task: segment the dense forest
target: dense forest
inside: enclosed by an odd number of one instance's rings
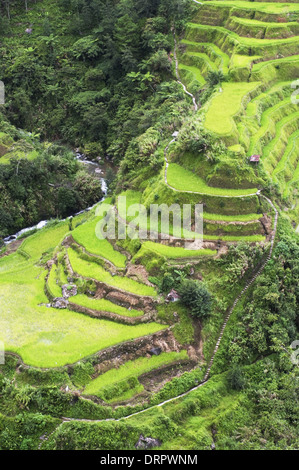
[[[181,88],[173,78],[170,55],[173,41],[172,28],[182,29],[188,10],[186,1],[133,2],[71,1],[62,0],[52,5],[40,6],[40,11],[26,29],[11,26],[15,16],[22,14],[22,10],[30,11],[31,2],[2,2],[0,37],[1,80],[6,84],[6,103],[2,110],[2,130],[10,136],[2,139],[1,154],[9,150],[11,157],[8,167],[0,166],[0,177],[3,194],[0,205],[1,216],[0,234],[6,236],[21,228],[32,225],[45,218],[64,217],[91,205],[101,199],[101,192],[96,182],[87,188],[91,178],[77,176],[78,167],[65,156],[60,159],[58,173],[54,163],[58,150],[46,144],[42,146],[40,142],[52,141],[68,146],[59,150],[61,155],[68,154],[68,147],[79,148],[90,159],[98,158],[107,159],[117,164],[122,160],[130,144],[132,153],[138,144],[136,138],[148,130],[143,142],[149,147],[140,163],[149,165],[152,173],[164,163],[159,154],[150,161],[152,146],[157,144],[157,140],[175,124],[179,125],[187,107]],[[34,152],[39,153],[39,159],[19,162],[23,155]],[[48,184],[60,188],[58,192],[50,190]],[[63,173],[69,182],[63,182]],[[75,182],[70,189],[70,180]]]
[[[40,133],[43,138],[59,139],[77,146],[97,145],[96,153],[105,153],[119,159],[123,157],[130,140],[170,113],[174,102],[182,95],[181,90],[173,81],[169,56],[172,45],[171,27],[182,28],[188,9],[186,0],[172,1],[168,0],[140,2],[126,1],[118,2],[61,0],[39,15],[35,24],[28,24],[30,34],[23,30],[17,35],[12,33],[8,19],[2,14],[1,35],[6,37],[1,43],[1,79],[5,82],[8,99],[6,106],[6,116],[17,127]],[[23,2],[9,2],[20,11]],[[166,100],[169,108],[166,114],[160,108]]]

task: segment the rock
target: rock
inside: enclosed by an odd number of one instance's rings
[[[160,347],[154,347],[150,349],[150,353],[151,355],[155,355],[157,356],[161,354],[162,350]]]
[[[198,362],[198,356],[196,351],[194,347],[190,345],[187,349],[188,356],[191,361]]]
[[[65,299],[69,299],[67,298],[72,297],[76,295],[77,295],[77,286],[73,284],[66,284],[62,286],[62,294]]]
[[[127,268],[126,275],[129,277],[135,277],[137,281],[139,281],[147,285],[152,285],[148,280],[148,274],[145,268],[141,265],[137,265],[129,264],[129,266]]]
[[[63,298],[55,298],[52,303],[51,306],[54,308],[62,309],[66,309],[68,305],[68,300],[67,300]]]
[[[106,297],[107,300],[109,300],[118,305],[123,306],[126,308],[131,307],[137,307],[139,303],[139,300],[134,297],[129,295],[130,294],[125,294],[115,291],[110,291]]]
[[[176,290],[174,289],[172,289],[167,296],[166,299],[167,302],[175,302],[179,300],[180,298],[180,297]]]
[[[46,265],[49,270],[53,265],[54,263],[54,260],[51,260],[47,261]]]
[[[263,227],[266,234],[267,235],[269,235],[272,231],[272,218],[269,216],[265,215],[259,219]]]
[[[138,441],[135,445],[135,448],[138,449],[150,449],[154,447],[158,447],[161,446],[162,443],[157,439],[156,439],[149,437],[145,437],[141,434]]]

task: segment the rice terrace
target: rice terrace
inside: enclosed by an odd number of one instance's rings
[[[0,3],[0,450],[94,450],[115,452],[146,451],[148,459],[157,452],[191,451],[189,457],[202,450],[298,450],[299,446],[299,289],[299,5],[298,1],[184,0],[27,0],[6,0]],[[126,460],[112,462],[110,455],[104,464],[129,465]]]

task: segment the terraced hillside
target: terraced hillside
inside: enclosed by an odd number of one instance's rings
[[[103,253],[100,242],[96,250],[102,254],[93,253],[91,247],[92,240],[90,226],[95,220],[91,212],[90,222],[81,225],[82,216],[75,217],[74,222],[77,226],[72,233],[68,233],[68,224],[64,222],[41,231],[25,240],[14,254],[0,258],[1,332],[8,353],[7,362],[16,353],[27,371],[35,371],[39,375],[51,370],[64,371],[74,368],[72,381],[68,385],[73,393],[78,388],[93,401],[98,395],[104,403],[125,401],[136,395],[146,397],[148,393],[145,379],[139,382],[138,378],[146,374],[150,376],[157,373],[163,376],[180,374],[194,366],[194,361],[178,341],[165,321],[161,321],[158,314],[157,291],[147,279],[147,272],[141,266],[135,270],[127,260],[128,255],[119,247],[114,248],[108,241],[104,241],[105,249]],[[74,240],[81,237],[83,226],[88,236],[85,247]],[[150,357],[150,348],[158,348],[162,355]],[[85,379],[76,378],[82,358],[82,372]],[[112,382],[108,372],[102,373],[109,370],[113,378]],[[48,266],[45,272],[44,263]],[[126,265],[126,276],[123,270]]]
[[[97,263],[98,259],[91,263],[82,258],[76,257],[79,267],[75,264],[76,270],[84,272],[85,265],[89,267],[88,276],[89,281],[85,283],[81,275],[78,290],[75,284],[77,278],[73,277],[71,285],[67,278],[68,273],[64,263],[71,269],[66,253],[66,261],[58,251],[55,258],[57,265],[50,261],[48,274],[39,263],[42,253],[50,252],[63,240],[68,230],[67,224],[63,223],[56,227],[49,228],[29,238],[15,254],[1,259],[1,330],[8,351],[17,352],[28,365],[43,367],[60,367],[115,344],[164,329],[165,327],[154,322],[154,311],[151,300],[157,294],[151,286],[140,284],[139,296],[133,295],[130,291],[136,291],[139,285],[136,281],[121,277],[113,277]],[[84,292],[93,288],[91,265],[100,279],[104,272],[109,280],[113,279],[113,285],[117,283],[116,293],[125,297],[129,289],[127,301],[135,302],[139,309],[129,310],[107,300],[87,297]],[[147,307],[147,313],[142,311],[142,307]],[[75,312],[87,313],[86,317]],[[109,296],[113,299],[113,287]],[[78,297],[78,304],[74,295],[78,292]],[[9,320],[9,329],[4,327]],[[71,249],[75,257],[78,253]],[[141,325],[145,319],[147,324]],[[71,301],[66,300],[72,295]],[[20,321],[23,326],[20,331]],[[58,257],[62,263],[57,262]]]
[[[3,274],[7,283],[23,264],[23,257],[28,257],[30,266],[34,266],[42,254],[57,244],[53,256],[48,261],[48,271],[38,275],[39,291],[42,281],[48,300],[48,307],[43,306],[46,318],[49,306],[56,311],[54,318],[71,318],[75,311],[104,326],[107,319],[116,327],[99,347],[91,341],[75,353],[69,350],[74,340],[67,334],[70,342],[58,362],[54,351],[64,349],[65,335],[57,337],[53,343],[54,333],[41,333],[41,341],[29,347],[27,340],[9,344],[9,349],[20,354],[27,363],[44,367],[67,364],[77,358],[131,338],[167,328],[154,322],[158,317],[157,291],[148,276],[155,273],[163,263],[171,267],[179,266],[202,265],[201,260],[217,258],[227,250],[227,244],[242,242],[261,243],[266,249],[272,236],[274,211],[267,199],[260,196],[263,180],[259,175],[263,168],[281,183],[292,177],[292,168],[296,166],[296,121],[298,112],[295,105],[290,105],[291,82],[295,77],[296,55],[275,59],[272,55],[281,57],[285,44],[296,44],[296,22],[298,9],[296,4],[286,7],[276,4],[241,2],[207,2],[198,6],[192,23],[188,24],[185,36],[175,50],[177,71],[191,93],[197,93],[205,84],[210,71],[222,71],[225,80],[201,108],[191,116],[192,130],[198,133],[202,128],[216,139],[222,139],[232,159],[215,170],[212,162],[187,151],[180,152],[180,135],[191,123],[187,122],[172,141],[164,144],[165,167],[153,187],[149,184],[143,192],[129,191],[120,194],[127,197],[127,205],[143,202],[147,207],[153,202],[204,203],[204,246],[197,251],[185,249],[183,239],[171,238],[165,242],[160,239],[155,241],[139,240],[137,245],[98,239],[96,235],[97,217],[93,216],[81,223],[80,218],[75,229],[68,236],[66,224],[52,231],[64,239],[49,243],[47,229],[44,235],[36,235],[24,242],[15,255],[2,260]],[[254,152],[264,152],[261,164],[257,170],[250,167],[245,156]],[[38,344],[48,344],[52,354],[34,357],[39,348]],[[32,255],[28,248],[41,236],[41,249]],[[283,16],[293,21],[280,23],[275,30],[275,20]],[[39,302],[33,300],[34,307],[47,304],[39,292]],[[263,35],[256,32],[256,22],[262,22]],[[238,170],[232,172],[231,160]],[[291,179],[284,190],[293,186]],[[22,275],[19,282],[27,284]],[[30,307],[27,315],[33,315]],[[270,30],[265,28],[268,20]]]
[[[140,200],[148,206],[155,202],[203,202],[205,209],[204,240],[228,242],[245,240],[254,242],[268,240],[271,229],[269,218],[274,215],[271,209],[259,195],[264,188],[273,187],[288,208],[293,210],[294,220],[298,222],[296,195],[296,183],[298,179],[298,105],[294,97],[299,66],[298,46],[299,42],[298,29],[299,8],[296,3],[285,3],[225,1],[208,1],[200,3],[195,1],[193,21],[188,23],[184,36],[175,40],[174,60],[178,79],[192,98],[195,112],[188,122],[184,124],[171,141],[164,144],[165,166],[159,180],[150,188],[146,187]],[[211,142],[211,154],[219,152],[219,158],[209,158],[209,144],[205,153],[187,146],[187,135],[199,147],[199,134]],[[219,84],[212,88],[209,81],[212,75],[220,77]],[[249,161],[251,155],[260,155],[258,165]],[[222,142],[222,147],[217,149],[217,142]]]
[[[173,28],[173,55],[167,56],[189,106],[179,129],[172,123],[165,133],[153,130],[158,136],[156,141],[134,142],[133,178],[126,177],[126,158],[121,162],[112,195],[89,210],[68,220],[50,222],[44,229],[17,241],[9,248],[0,252],[0,333],[6,349],[6,362],[0,373],[7,374],[9,381],[0,383],[0,391],[9,385],[9,411],[5,423],[20,412],[40,413],[47,423],[36,427],[32,447],[42,449],[79,447],[108,449],[110,445],[134,448],[137,435],[163,435],[163,442],[153,444],[166,449],[214,448],[218,433],[222,447],[244,444],[247,424],[258,411],[262,417],[271,416],[272,408],[265,405],[266,400],[278,397],[285,384],[267,378],[273,373],[275,361],[287,371],[281,382],[293,379],[287,355],[290,339],[295,337],[297,290],[292,284],[291,271],[297,274],[296,251],[287,237],[277,249],[278,240],[289,220],[279,215],[282,208],[292,213],[292,220],[298,222],[297,192],[299,188],[299,107],[294,98],[294,83],[299,74],[299,6],[296,2],[214,1],[194,2],[194,14],[180,38]],[[151,238],[150,220],[138,221],[139,236],[99,240],[98,224],[104,219],[100,208],[110,202],[118,231],[129,231],[136,215],[135,209],[123,216],[123,212],[142,203],[148,212],[152,204],[203,205],[203,243],[196,249],[186,249],[186,238],[190,244],[197,238],[193,231],[177,234],[172,218],[168,221],[170,236],[159,218],[156,238]],[[257,446],[266,446],[270,424],[260,419],[262,423]],[[4,166],[14,156],[8,136],[2,135],[7,147],[2,162]],[[149,158],[141,163],[153,169],[148,179],[145,167],[138,172],[138,159],[143,151]],[[228,440],[230,419],[239,427],[232,445]],[[184,288],[202,288],[195,301],[188,299]],[[289,446],[280,422],[276,425],[281,434],[272,440]],[[248,161],[253,154],[261,156],[258,164]],[[263,380],[263,390],[256,393],[256,383]],[[243,381],[243,373],[250,384],[248,395]],[[120,444],[114,442],[114,434],[119,437]]]
[[[200,113],[206,129],[212,132],[224,140],[229,150],[235,152],[237,162],[256,154],[261,155],[261,160],[256,170],[258,175],[264,175],[276,184],[281,194],[290,199],[297,180],[298,166],[298,137],[297,133],[299,118],[297,100],[294,100],[295,81],[298,77],[299,63],[298,49],[299,42],[298,29],[299,7],[296,3],[276,2],[210,1],[196,6],[197,11],[179,45],[179,73],[189,90],[196,94],[205,85],[209,72],[221,71],[224,77],[222,84],[202,108]]]

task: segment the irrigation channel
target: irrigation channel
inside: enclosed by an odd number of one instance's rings
[[[265,199],[271,207],[275,213],[273,229],[270,241],[270,247],[269,252],[265,260],[259,268],[248,281],[243,289],[234,301],[231,307],[228,311],[223,324],[204,377],[202,381],[196,386],[181,394],[164,401],[123,417],[117,419],[113,418],[94,420],[81,418],[69,418],[63,417],[62,422],[58,426],[45,440],[48,440],[51,435],[55,432],[57,428],[63,425],[64,423],[73,421],[82,422],[90,422],[92,423],[110,421],[115,421],[115,422],[131,418],[131,417],[139,415],[155,408],[161,407],[168,403],[169,403],[184,397],[192,392],[197,390],[208,382],[212,365],[213,365],[215,356],[218,350],[227,324],[237,304],[249,288],[261,274],[270,260],[272,256],[277,229],[278,217],[278,212],[272,201],[259,191],[255,194]],[[177,81],[181,84],[184,90],[192,99],[195,112],[199,109],[194,96],[186,89],[185,85],[181,82],[178,71],[178,62],[176,52],[176,39],[175,44],[174,56],[175,60]],[[176,139],[174,137],[164,149],[164,153],[166,162],[165,177],[165,182],[167,185],[167,160],[166,156],[169,145]],[[252,195],[242,196],[244,197],[248,197]],[[40,447],[41,449],[42,444],[41,442]]]

